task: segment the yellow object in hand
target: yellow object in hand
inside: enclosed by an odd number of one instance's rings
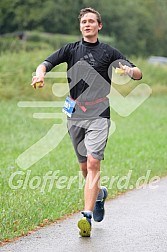
[[[116,68],[115,71],[116,74],[124,74],[125,72],[125,70],[121,68]]]
[[[42,83],[43,82],[36,82],[35,85],[35,87],[39,87]]]

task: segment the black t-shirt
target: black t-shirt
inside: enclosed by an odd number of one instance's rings
[[[108,99],[102,99],[110,93],[112,71],[112,67],[118,67],[118,62],[123,60],[123,63],[132,67],[135,67],[135,65],[126,59],[127,58],[123,55],[116,49],[104,43],[100,43],[98,39],[96,43],[90,43],[86,42],[82,39],[83,40],[74,43],[70,43],[64,46],[60,49],[55,52],[46,59],[43,63],[46,67],[47,72],[51,70],[55,66],[65,62],[67,63],[67,75],[69,86],[70,92],[70,96],[79,103],[84,105],[87,109],[85,113],[80,107],[81,106],[76,105],[74,112],[71,119],[93,119],[97,118],[102,117],[110,118],[110,114],[109,103]],[[92,105],[85,106],[86,102]]]

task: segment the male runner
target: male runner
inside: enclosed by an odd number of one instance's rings
[[[98,33],[102,28],[102,24],[101,15],[95,10],[91,8],[86,8],[81,10],[79,16],[80,26],[80,30],[82,34],[82,40],[74,43],[69,43],[58,50],[51,55],[41,64],[36,68],[36,75],[32,80],[32,86],[36,88],[38,82],[40,87],[44,87],[44,75],[62,62],[67,62],[67,74],[70,92],[70,96],[67,97],[65,104],[64,111],[67,115],[68,129],[78,160],[82,172],[85,179],[84,196],[84,210],[81,212],[83,216],[78,222],[78,226],[82,237],[90,236],[91,232],[91,218],[98,222],[102,221],[104,217],[104,202],[108,195],[107,188],[100,186],[100,164],[104,157],[104,150],[106,146],[109,131],[110,121],[110,113],[109,102],[107,96],[110,92],[111,80],[111,64],[122,69],[125,75],[129,75],[132,79],[137,80],[142,79],[142,74],[139,68],[129,61],[116,49],[106,44],[102,43],[98,40]]]

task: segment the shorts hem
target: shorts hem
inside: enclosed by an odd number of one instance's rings
[[[104,155],[102,156],[95,153],[90,153],[87,155],[91,155],[94,159],[100,160],[98,161],[104,160]]]

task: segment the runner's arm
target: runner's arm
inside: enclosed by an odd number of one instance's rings
[[[44,77],[46,73],[46,67],[43,63],[39,65],[36,70],[36,74],[37,75],[33,76],[32,80],[32,84],[31,85],[35,88],[37,87],[37,83],[38,83],[38,87],[41,88],[44,86]]]
[[[129,75],[129,76],[135,80],[139,80],[142,79],[142,74],[141,70],[137,67],[136,66],[132,67],[130,67],[126,65],[121,64],[121,62],[119,62],[119,67],[124,70],[125,74]]]
[[[46,59],[43,63],[38,66],[36,70],[36,74],[32,79],[32,83],[31,85],[35,88],[38,86],[40,88],[44,86],[44,77],[46,73],[47,72],[51,71],[55,66],[61,64],[59,63],[67,62],[69,54],[70,49],[72,45],[73,44],[70,44],[66,45],[55,52],[48,57]]]

